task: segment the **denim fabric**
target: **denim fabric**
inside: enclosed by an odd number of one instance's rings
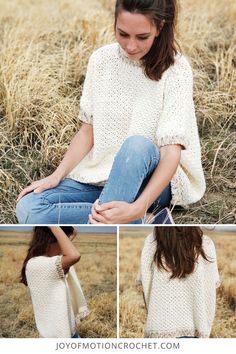
[[[148,139],[142,136],[132,136],[125,140],[116,156],[107,182],[104,187],[81,183],[71,179],[67,178],[60,182],[58,186],[40,193],[30,193],[22,198],[17,204],[16,209],[16,213],[19,223],[26,224],[88,224],[88,216],[91,212],[92,204],[98,199],[101,204],[112,201],[125,201],[131,203],[136,200],[144,189],[157,166],[159,162],[160,156],[158,148]],[[169,206],[171,198],[171,190],[170,183],[157,199],[152,207],[153,210],[158,205],[162,207]],[[133,224],[140,224],[144,221],[141,219],[130,222]]]
[[[78,333],[77,331],[71,338],[81,338]]]

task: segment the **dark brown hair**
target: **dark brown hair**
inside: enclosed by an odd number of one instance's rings
[[[193,273],[198,257],[201,256],[207,261],[209,261],[202,247],[202,239],[203,233],[200,227],[195,226],[191,227],[187,226],[175,227],[168,226],[166,227],[154,227],[154,234],[157,248],[154,257],[154,261],[159,269],[163,269],[171,273],[171,278],[184,278],[189,274]]]
[[[177,53],[177,46],[179,48],[174,36],[175,27],[177,22],[177,15],[178,11],[177,4],[177,0],[117,0],[115,10],[115,29],[116,27],[117,17],[121,11],[125,11],[142,14],[149,17],[154,23],[160,34],[156,37],[150,50],[142,59],[145,73],[150,79],[157,81],[161,79],[162,75],[170,66],[174,64],[175,59],[174,58]],[[164,24],[162,28],[160,27]]]
[[[27,255],[23,263],[21,274],[20,282],[26,285],[27,287],[27,281],[25,272],[27,263],[31,258],[39,256],[45,255],[50,244],[57,242],[57,240],[50,229],[47,227],[40,227],[40,226],[34,228],[32,238],[28,248]],[[68,237],[72,235],[74,232],[74,228],[71,226],[61,226],[62,229]]]

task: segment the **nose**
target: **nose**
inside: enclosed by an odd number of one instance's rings
[[[137,51],[137,47],[136,40],[134,39],[129,39],[128,44],[127,42],[126,48],[127,52],[131,53],[135,53]]]

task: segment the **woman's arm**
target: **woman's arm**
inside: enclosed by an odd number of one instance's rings
[[[72,140],[70,145],[63,159],[58,167],[53,174],[58,177],[57,178],[61,180],[78,165],[81,160],[85,157],[92,148],[94,143],[93,136],[93,127],[91,124],[83,123],[79,131]]]
[[[160,160],[157,167],[144,190],[136,201],[130,204],[126,202],[115,201],[94,206],[90,218],[90,223],[112,223],[110,224],[126,223],[143,217],[147,210],[158,197],[171,180],[179,164],[181,156],[181,145],[167,145],[160,148]]]
[[[55,226],[51,226],[50,229],[57,240],[62,252],[62,257],[61,262],[64,273],[74,264],[80,260],[80,254],[78,250],[75,247],[72,242],[73,236],[69,238],[60,227]]]
[[[63,159],[57,169],[49,176],[40,180],[34,182],[29,186],[23,189],[19,195],[17,201],[19,201],[22,197],[28,193],[33,191],[39,193],[43,191],[57,186],[62,179],[70,172],[71,172],[76,165],[85,157],[92,148],[94,143],[93,138],[93,127],[91,124],[83,123],[80,129],[77,134],[73,138],[69,147]]]
[[[160,148],[160,159],[159,163],[150,180],[146,187],[138,199],[133,203],[134,213],[136,214],[137,218],[142,217],[157,198],[170,182],[175,173],[180,161],[181,155],[181,149],[182,149],[181,145],[167,145]]]

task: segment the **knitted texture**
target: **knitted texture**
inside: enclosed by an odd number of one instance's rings
[[[26,276],[31,295],[36,324],[36,325],[41,337],[48,338],[70,338],[76,331],[76,317],[85,317],[88,313],[85,300],[83,299],[83,295],[79,294],[82,299],[80,308],[74,313],[73,309],[76,296],[70,293],[66,278],[71,277],[70,272],[72,272],[72,277],[75,277],[75,271],[70,269],[68,276],[64,274],[61,264],[61,256],[48,257],[44,256],[40,256],[29,259],[26,268]]]
[[[100,48],[92,54],[89,61],[80,104],[80,121],[94,125],[94,145],[91,151],[67,177],[86,183],[104,185],[109,176],[114,158],[125,139],[130,136],[141,135],[148,138],[159,147],[171,144],[181,144],[183,147],[180,164],[171,182],[172,190],[172,204],[178,204],[184,206],[197,201],[204,195],[205,185],[201,162],[201,152],[192,95],[193,85],[191,68],[185,57],[179,54],[176,57],[175,64],[165,71],[161,79],[157,82],[146,77],[140,61],[131,61],[117,42]]]
[[[201,256],[198,258],[194,272],[185,278],[180,279],[178,278],[170,279],[170,273],[164,270],[159,270],[153,260],[156,249],[156,242],[152,234],[146,238],[142,252],[140,272],[137,279],[142,282],[145,300],[147,307],[147,319],[145,327],[145,337],[177,337],[186,336],[207,338],[210,334],[215,312],[216,298],[216,287],[219,286],[219,277],[214,244],[207,236],[203,236],[203,248],[208,258],[212,262],[208,262]]]

